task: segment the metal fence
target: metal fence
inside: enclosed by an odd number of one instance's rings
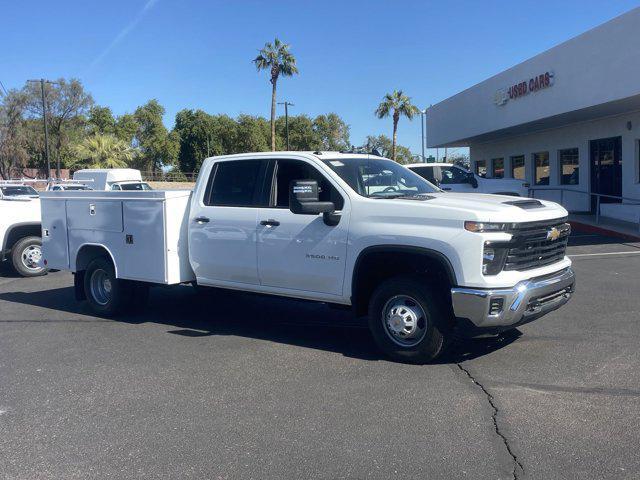
[[[596,206],[595,211],[596,223],[600,223],[601,211],[601,204],[603,198],[618,200],[622,203],[623,202],[628,205],[640,205],[640,199],[635,199],[627,197],[595,193],[579,190],[565,188],[541,187],[539,188],[529,187],[529,197],[535,198],[535,191],[560,191],[560,204],[564,206],[564,198],[565,192],[568,192],[586,195],[589,197],[589,202],[594,196],[596,199]],[[640,216],[637,221],[638,225],[638,230],[640,230]],[[636,202],[634,203],[628,203],[630,202]]]
[[[141,172],[144,181],[171,182],[195,182],[197,178],[198,174],[199,173],[191,172],[186,173],[182,172],[158,172],[145,171]]]

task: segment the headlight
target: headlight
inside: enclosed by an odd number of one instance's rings
[[[485,275],[496,275],[502,271],[507,251],[507,247],[502,247],[494,242],[485,242],[484,245],[483,256],[482,273]]]
[[[469,231],[478,233],[483,232],[488,232],[507,231],[511,224],[499,223],[478,222],[474,221],[465,221],[464,225],[465,229]]]

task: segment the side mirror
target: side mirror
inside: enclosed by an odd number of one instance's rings
[[[474,189],[477,188],[478,188],[478,182],[474,174],[473,173],[469,173],[468,176],[468,180]]]
[[[323,202],[319,201],[318,184],[316,180],[292,180],[289,186],[289,201],[290,211],[295,214],[316,215],[321,213],[332,214],[335,210],[335,206],[333,202]]]

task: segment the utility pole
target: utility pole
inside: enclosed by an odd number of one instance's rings
[[[425,153],[425,131],[426,113],[426,109],[424,110],[420,110],[421,120],[421,127],[422,153],[422,162],[424,163],[426,162]]]
[[[287,101],[283,102],[278,102],[279,105],[284,105],[285,109],[285,119],[286,141],[286,148],[288,152],[290,149],[289,137],[288,118],[288,106],[294,106],[294,104]]]
[[[44,79],[39,80],[28,80],[28,82],[35,83],[40,83],[41,91],[41,97],[43,113],[44,138],[45,142],[45,155],[47,166],[47,179],[50,179],[50,171],[51,173],[48,139],[48,130],[46,110],[44,83],[54,84],[58,84],[58,82],[49,81]],[[60,156],[58,155],[56,173],[57,180],[58,178],[59,180],[61,175],[60,170]]]

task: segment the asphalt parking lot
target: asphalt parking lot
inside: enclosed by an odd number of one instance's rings
[[[569,249],[579,281],[576,294],[568,306],[501,338],[461,341],[437,365],[415,366],[393,363],[380,356],[366,330],[344,313],[308,303],[231,293],[200,297],[189,287],[153,289],[148,310],[116,321],[97,318],[73,298],[71,274],[55,273],[36,279],[17,278],[4,266],[0,267],[0,479],[83,478],[208,478],[215,479],[326,478],[494,479],[499,478],[640,479],[640,245],[600,236],[576,234]]]

